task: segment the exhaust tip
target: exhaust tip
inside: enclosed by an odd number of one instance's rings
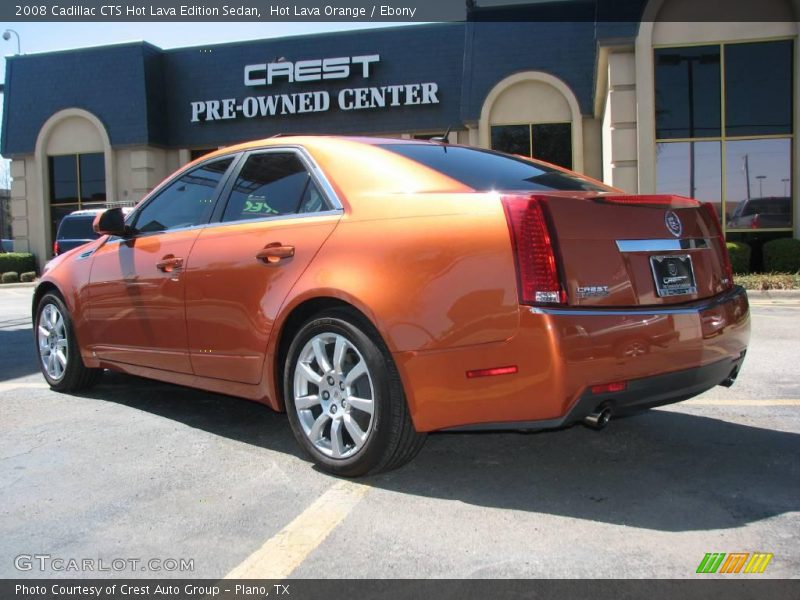
[[[610,421],[612,414],[612,410],[610,406],[603,406],[595,409],[595,411],[584,417],[583,422],[584,425],[590,428],[598,431],[604,429]]]
[[[739,372],[739,368],[737,365],[731,372],[719,385],[726,387],[731,387],[735,382],[738,376]]]

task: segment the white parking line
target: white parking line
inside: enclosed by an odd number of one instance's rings
[[[679,403],[682,405],[696,405],[719,406],[749,406],[753,407],[762,406],[800,406],[800,399],[772,399],[762,400],[740,399],[699,399],[686,401]]]
[[[369,486],[349,481],[340,481],[325,492],[297,517],[225,576],[226,579],[285,579],[305,560],[308,555],[322,543],[341,521],[343,521],[369,490]]]
[[[15,389],[45,389],[50,388],[48,384],[44,382],[15,382],[0,382],[0,392],[7,391]]]

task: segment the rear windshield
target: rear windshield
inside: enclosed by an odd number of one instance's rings
[[[408,158],[437,171],[478,191],[504,190],[525,191],[591,191],[606,192],[610,189],[579,177],[539,163],[509,155],[487,150],[435,144],[390,144],[380,145],[385,149]]]
[[[744,215],[765,214],[789,214],[791,210],[790,199],[787,197],[777,197],[775,198],[768,198],[753,200],[747,202],[744,211]]]
[[[92,227],[94,216],[88,216],[72,217],[68,216],[63,219],[60,224],[57,235],[57,239],[95,239],[99,236],[93,231]]]

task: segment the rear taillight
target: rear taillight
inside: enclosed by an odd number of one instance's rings
[[[54,256],[57,256],[59,253],[59,242],[57,241],[55,241],[53,245],[53,252]]]
[[[712,232],[717,239],[724,272],[724,277],[723,284],[727,288],[733,287],[733,273],[732,266],[727,249],[725,238],[720,225],[720,221],[717,212],[713,203],[701,203],[701,208],[706,212],[708,219],[712,228]]]
[[[566,302],[566,295],[559,278],[552,237],[547,221],[545,200],[536,197],[524,196],[504,196],[502,200],[507,218],[517,269],[519,300],[521,304],[560,304]]]
[[[752,219],[750,227],[753,229],[756,229],[760,228],[760,218],[759,214],[755,214]]]

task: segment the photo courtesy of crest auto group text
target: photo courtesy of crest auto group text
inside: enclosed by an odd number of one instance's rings
[[[796,0],[708,0],[702,7],[684,0],[469,0],[279,4],[198,4],[43,0],[39,5],[0,6],[3,52],[0,151],[0,599],[243,598],[588,597],[787,598],[800,596],[800,236],[797,170],[800,84],[800,3]]]

